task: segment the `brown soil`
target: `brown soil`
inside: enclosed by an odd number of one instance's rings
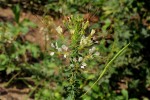
[[[29,90],[29,88],[24,88],[18,89],[16,86],[8,88],[4,88],[4,83],[0,83],[0,100],[33,100],[30,98],[28,98]]]
[[[42,51],[44,51],[46,47],[47,43],[45,42],[47,42],[45,38],[45,36],[51,34],[51,33],[55,34],[56,32],[55,28],[60,25],[61,27],[62,25],[62,19],[52,20],[54,19],[50,16],[47,16],[47,18],[44,18],[48,20],[43,20],[43,16],[37,15],[35,15],[30,12],[22,12],[21,14],[20,21],[25,20],[23,19],[28,19],[37,25],[37,28],[35,29],[30,29],[30,31],[28,33],[27,35],[26,33],[25,40],[29,41],[33,43],[35,43],[39,45]],[[14,22],[14,16],[11,10],[12,9],[7,8],[3,9],[5,8],[0,8],[0,21],[2,21],[6,22],[6,21],[10,22]],[[46,28],[48,29],[48,32],[44,32],[45,27]]]

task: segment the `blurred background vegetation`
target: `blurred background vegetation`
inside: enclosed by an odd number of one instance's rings
[[[40,47],[36,44],[32,43],[28,41],[24,41],[24,36],[32,29],[36,29],[37,25],[29,20],[27,19],[19,22],[20,16],[20,12],[31,12],[35,16],[41,16],[44,20],[48,21],[47,16],[51,16],[54,20],[51,20],[51,23],[55,23],[55,21],[72,15],[77,15],[81,16],[86,20],[90,20],[90,25],[87,30],[87,34],[91,29],[96,29],[96,38],[92,40],[95,41],[100,40],[100,43],[96,44],[99,49],[102,56],[110,57],[117,52],[121,48],[128,43],[131,42],[130,46],[126,52],[119,57],[110,67],[104,77],[93,88],[82,100],[149,100],[150,98],[150,49],[149,45],[150,41],[150,0],[83,0],[0,0],[0,7],[4,9],[8,8],[13,10],[14,18],[15,22],[11,23],[0,19],[0,73],[1,83],[6,82],[10,85],[13,83],[21,81],[31,89],[29,96],[35,98],[35,100],[61,100],[66,97],[67,94],[65,90],[62,86],[66,86],[65,79],[66,78],[62,78],[64,70],[59,70],[58,66],[65,66],[63,60],[57,60],[61,58],[51,57],[49,54],[50,47],[43,52]],[[89,67],[92,69],[91,74],[86,74],[82,76],[83,78],[78,81],[83,81],[80,85],[90,85],[94,83],[100,72],[95,72],[98,70],[102,70],[104,65],[108,59],[100,59],[96,58],[94,62],[89,62]],[[50,32],[49,38],[51,42],[53,39]],[[49,29],[48,24],[45,28],[45,29]],[[84,92],[82,91],[78,94],[80,95]],[[56,41],[59,43],[62,41]],[[114,46],[114,48],[110,47]]]

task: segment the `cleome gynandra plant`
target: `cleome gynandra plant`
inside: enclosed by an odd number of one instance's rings
[[[63,61],[61,65],[59,65],[61,70],[62,70],[62,77],[61,75],[62,81],[63,91],[62,96],[67,100],[71,100],[82,99],[94,86],[102,77],[112,62],[127,48],[129,44],[127,45],[122,49],[113,57],[112,57],[111,61],[108,56],[109,54],[106,52],[101,53],[101,48],[103,47],[99,46],[104,44],[104,41],[100,41],[100,40],[93,41],[93,38],[98,35],[94,29],[89,29],[90,24],[89,21],[84,21],[82,17],[78,16],[72,16],[67,18],[64,22],[65,25],[70,34],[67,33],[67,36],[60,25],[56,29],[56,30],[58,34],[58,39],[57,37],[56,41],[52,41],[51,44],[50,53],[51,57],[58,58],[57,60],[61,60]],[[104,67],[105,66],[100,67],[103,62],[108,64]],[[114,46],[115,45],[110,45],[110,51]],[[106,60],[110,60],[109,62]]]
[[[88,36],[85,31],[89,25],[89,22],[84,22],[82,18],[78,16],[79,17],[75,17],[71,16],[68,20],[65,20],[64,24],[65,24],[70,33],[68,36],[68,37],[63,34],[63,30],[59,25],[56,29],[56,32],[57,30],[59,36],[58,41],[57,39],[55,43],[51,43],[52,51],[51,49],[50,55],[53,56],[63,56],[64,63],[65,65],[63,69],[64,75],[64,79],[66,79],[66,82],[63,83],[64,88],[65,92],[64,93],[65,97],[69,100],[74,99],[79,97],[83,92],[81,88],[82,80],[82,73],[85,68],[86,70],[87,65],[87,61],[91,59],[95,56],[99,56],[99,52],[96,49],[96,47],[92,47],[93,43],[91,39],[95,32],[95,30],[91,30],[91,32]]]

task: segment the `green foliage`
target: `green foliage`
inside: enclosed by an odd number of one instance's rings
[[[45,15],[48,11],[61,13],[63,15],[72,15],[68,20],[64,20],[64,24],[68,33],[66,37],[64,34],[64,29],[59,26],[55,29],[58,32],[56,40],[50,40],[51,47],[47,48],[48,52],[40,52],[38,47],[28,42],[23,41],[21,37],[29,31],[29,27],[34,27],[35,25],[28,20],[26,20],[19,22],[20,9],[18,5],[13,8],[16,24],[0,22],[0,71],[4,71],[8,74],[15,72],[22,71],[30,76],[35,85],[30,87],[32,91],[30,95],[34,94],[35,100],[54,100],[52,99],[61,100],[63,99],[72,100],[80,99],[87,100],[149,100],[150,74],[149,64],[150,52],[149,44],[150,36],[150,27],[149,23],[150,19],[150,14],[147,1],[125,0],[106,0],[108,1],[100,0],[65,0],[54,1],[49,0],[45,2],[42,0],[31,0],[30,4],[34,5],[39,4],[44,10]],[[85,20],[78,14],[89,13],[94,14],[90,17],[97,15],[99,19],[95,24]],[[114,61],[113,57],[115,54],[119,55],[122,51],[120,53],[121,48],[129,43],[130,42],[132,43],[125,52]],[[32,54],[30,55],[37,60],[37,62],[29,61],[28,52]],[[85,92],[87,94],[80,98]],[[112,64],[110,65],[110,59]],[[24,80],[29,80],[24,78]]]
[[[20,12],[18,7],[17,5],[14,9],[14,11],[16,22],[18,24],[6,23],[0,22],[0,63],[1,61],[0,66],[1,71],[6,70],[7,74],[9,74],[15,71],[21,70],[22,65],[28,61],[27,54],[27,52],[32,53],[30,54],[34,56],[32,57],[38,57],[39,55],[38,56],[39,49],[34,45],[24,41],[22,41],[24,35],[29,31],[29,27],[35,27],[35,24],[34,24],[28,20],[23,20],[23,21],[19,23],[19,14]]]
[[[139,2],[135,0],[129,0],[131,1],[125,0],[114,0],[102,1],[98,0],[94,1],[83,0],[83,1],[79,3],[78,1],[69,0],[65,2],[54,3],[53,7],[47,6],[45,6],[50,8],[48,9],[52,9],[55,10],[55,7],[58,7],[57,4],[65,5],[56,11],[62,11],[63,14],[78,13],[83,11],[83,13],[85,9],[91,13],[98,15],[100,20],[97,25],[96,28],[100,28],[101,26],[101,30],[98,34],[99,38],[101,36],[113,35],[114,42],[112,46],[113,48],[111,52],[110,57],[111,57],[113,53],[117,52],[122,46],[127,44],[129,41],[132,42],[130,48],[125,55],[122,56],[117,59],[114,64],[110,69],[109,74],[106,80],[108,80],[107,85],[107,86],[111,85],[111,88],[108,88],[107,93],[103,92],[104,87],[100,88],[102,94],[108,94],[115,91],[115,89],[119,89],[119,86],[117,86],[117,83],[121,81],[121,80],[125,78],[129,78],[130,79],[125,81],[127,81],[128,90],[121,90],[127,92],[120,92],[120,96],[116,96],[119,100],[125,98],[123,99],[136,98],[142,98],[140,94],[142,92],[145,96],[149,96],[147,95],[149,84],[149,74],[150,72],[148,68],[149,64],[149,51],[148,44],[149,40],[148,40],[150,35],[149,32],[149,14],[150,16],[149,9],[145,7],[148,5],[145,1],[141,2]],[[105,43],[112,44],[111,40],[102,39],[100,43],[101,45],[97,46],[100,48],[100,53],[103,55],[108,54],[105,52],[110,52],[110,48],[106,48]],[[119,95],[119,94],[115,94],[111,93],[109,99],[112,96]],[[92,99],[93,98],[87,96],[87,100],[88,98]],[[144,19],[147,24],[143,23]],[[143,87],[139,89],[139,88],[142,84]],[[97,7],[99,7],[99,11],[97,11]],[[134,94],[132,93],[133,91],[137,93]],[[105,100],[108,97],[104,96]],[[79,40],[75,37],[73,39]],[[86,9],[87,7],[92,9]],[[80,38],[80,35],[76,37]],[[125,97],[125,94],[129,94],[127,95]],[[92,26],[90,27],[94,27],[96,26]],[[147,53],[143,52],[147,51]],[[115,83],[113,82],[115,79]],[[76,29],[76,27],[73,28]],[[90,43],[89,46],[91,45]],[[134,76],[136,75],[137,77]]]
[[[103,4],[104,0],[97,0],[93,1],[89,0],[81,0],[83,1],[79,0],[64,0],[66,1],[62,0],[58,0],[60,1],[52,2],[52,1],[44,6],[46,12],[49,12],[47,11],[52,10],[56,12],[60,13],[64,15],[70,15],[70,13],[72,14],[79,13],[77,14],[88,12],[94,12],[98,10],[99,10],[99,6],[101,6]]]
[[[143,88],[140,91],[146,95],[148,91],[145,86],[149,85],[142,82],[142,81],[146,82],[149,80],[144,78],[146,77],[144,76],[149,77],[149,71],[146,71],[149,68],[146,66],[150,65],[147,63],[149,62],[145,57],[141,51],[145,50],[146,52],[147,50],[143,48],[147,48],[147,44],[146,46],[143,40],[144,40],[150,36],[148,26],[145,26],[141,20],[143,20],[149,16],[149,12],[144,8],[144,2],[138,2],[134,0],[126,1],[128,0],[123,0],[119,2],[116,0],[112,0],[104,3],[105,6],[103,8],[104,12],[103,16],[104,14],[103,21],[106,17],[106,19],[110,18],[115,22],[113,23],[112,23],[114,34],[116,42],[116,47],[120,47],[122,44],[126,44],[128,41],[132,41],[132,45],[131,45],[130,49],[127,54],[123,56],[116,60],[116,62],[113,67],[117,66],[115,73],[112,75],[111,80],[113,80],[120,81],[118,80],[125,78],[123,77],[127,77],[133,81],[128,81],[128,90],[129,98],[134,98],[140,96],[139,87],[142,83],[143,84]],[[132,92],[132,91],[136,92],[134,95]],[[136,77],[136,79],[134,75],[138,76]],[[131,86],[131,83],[133,87],[129,87]],[[117,77],[118,78],[113,78],[113,77]],[[146,74],[145,71],[147,72]],[[120,77],[117,76],[119,75]],[[134,82],[134,86],[133,84]]]
[[[13,12],[15,16],[15,20],[18,24],[19,23],[20,13],[20,8],[19,4],[17,5],[15,5],[12,9]]]

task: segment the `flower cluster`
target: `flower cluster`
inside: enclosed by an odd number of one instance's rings
[[[51,42],[51,47],[54,48],[55,52],[51,51],[53,52],[50,52],[50,56],[52,56],[56,53],[63,54],[64,58],[66,58],[68,54],[67,50],[68,52],[68,47],[65,45],[64,44],[59,47],[57,42],[54,43],[56,44],[52,43]]]
[[[86,22],[82,21],[82,19],[78,18],[73,19],[72,16],[69,20],[69,26],[67,26],[70,32],[71,37],[70,38],[71,40],[70,44],[70,48],[64,44],[63,44],[62,44],[58,46],[58,42],[52,43],[51,42],[51,47],[54,48],[54,53],[53,51],[51,52],[50,53],[51,56],[55,55],[56,53],[58,54],[62,54],[64,58],[69,58],[65,60],[71,60],[69,61],[70,63],[70,67],[76,67],[84,69],[87,65],[87,63],[86,63],[89,59],[93,59],[94,56],[99,56],[100,54],[95,46],[92,46],[93,44],[92,38],[96,32],[93,28],[88,36],[86,36],[85,29],[89,26],[89,22],[88,21]],[[61,26],[57,26],[55,30],[56,30],[60,37],[60,40],[62,36],[63,38],[63,30]],[[86,51],[86,52],[88,51],[88,53],[83,53],[79,51]],[[82,55],[78,54],[81,53]],[[63,41],[61,42],[63,43]],[[88,47],[88,50],[87,49]]]
[[[93,41],[91,39],[94,34],[95,34],[95,30],[93,29],[92,28],[90,35],[86,37],[85,35],[82,36],[80,42],[81,49],[82,48],[89,46],[93,44]]]
[[[60,34],[62,34],[63,31],[61,27],[62,26],[58,26],[56,29],[56,31]]]
[[[74,63],[79,63],[80,64],[80,68],[84,69],[87,65],[85,62],[83,57],[78,57],[80,58],[74,58],[72,59]],[[74,67],[75,65],[74,64],[70,64],[70,67]]]

